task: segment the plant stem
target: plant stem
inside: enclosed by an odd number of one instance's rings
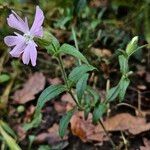
[[[73,37],[75,44],[76,49],[79,51],[78,43],[77,40],[75,30],[73,26],[72,27],[72,31]],[[80,59],[78,59],[78,64],[81,65],[82,64]]]
[[[67,85],[68,91],[68,92],[71,96],[75,102],[77,106],[81,109],[82,109],[82,108],[76,99],[69,86],[67,77],[63,64],[61,56],[60,55],[56,58],[58,58],[58,61],[60,65],[62,74],[66,85]]]
[[[67,82],[67,77],[63,64],[61,56],[60,55],[56,58],[58,58],[58,61],[60,65],[62,74],[66,85],[67,85],[67,88],[69,88],[68,81]]]
[[[114,150],[117,150],[116,147],[115,143],[113,141],[109,135],[109,134],[101,120],[99,120],[99,122],[103,129],[105,133],[109,139],[110,142]]]

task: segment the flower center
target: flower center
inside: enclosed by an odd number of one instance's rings
[[[34,36],[33,37],[30,33],[26,33],[23,35],[25,38],[25,43],[27,44],[31,41],[33,40]]]

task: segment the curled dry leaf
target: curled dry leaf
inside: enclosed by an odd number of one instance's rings
[[[127,113],[121,113],[123,114],[118,114],[103,121],[103,123],[105,127],[108,132],[115,131],[127,131],[131,134],[136,135],[146,131],[150,130],[150,123],[147,123],[145,118],[141,118],[139,117],[133,116]],[[70,121],[71,126],[71,130],[74,135],[78,136],[81,140],[85,142],[93,140],[91,141],[95,141],[100,142],[107,140],[108,140],[103,129],[100,124],[96,125],[93,125],[92,122],[92,117],[90,117],[86,120],[84,120],[83,113],[79,112],[75,114],[74,114]]]
[[[43,90],[45,85],[46,80],[44,75],[41,73],[34,73],[23,86],[24,87],[20,90],[17,90],[14,94],[13,98],[15,102],[16,103],[20,104],[24,104],[34,99],[35,99],[35,94],[36,94]]]
[[[92,119],[91,114],[87,120],[85,120],[83,116],[83,112],[79,112],[74,115],[73,116],[70,121],[71,126],[71,130],[73,134],[79,137],[83,142],[92,141],[102,142],[103,141],[107,141],[108,139],[104,132],[103,133],[103,129],[101,132],[97,132],[97,125],[93,125],[92,123]]]

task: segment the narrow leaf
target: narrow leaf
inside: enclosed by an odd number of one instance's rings
[[[88,77],[89,77],[89,73],[88,75],[87,73],[83,75],[79,80],[76,85],[77,96],[79,100],[80,104],[81,102],[81,100],[85,90],[86,90]]]
[[[0,133],[3,137],[6,143],[10,149],[11,150],[21,150],[21,149],[14,139],[8,134],[7,133],[0,125]]]
[[[92,104],[95,106],[95,105],[98,101],[99,99],[100,101],[100,94],[99,96],[98,92],[95,92],[97,91],[92,88],[93,87],[87,86],[87,90],[86,88],[87,91],[93,98]]]
[[[84,65],[81,65],[73,69],[71,73],[70,73],[68,78],[71,82],[76,83],[83,75],[89,71],[91,71],[95,69],[96,69],[96,68],[90,65],[82,64]]]
[[[88,64],[88,63],[87,59],[83,56],[83,54],[79,52],[76,48],[68,44],[64,44],[60,47],[59,52],[59,53],[63,53],[71,55],[75,57],[85,63]]]
[[[120,91],[119,85],[116,86],[108,90],[108,92],[106,94],[106,100],[110,102],[111,101],[115,100],[117,97]]]
[[[57,96],[61,93],[65,91],[66,91],[66,86],[64,85],[52,85],[48,87],[41,93],[41,94],[38,99],[36,111],[40,111],[46,102],[53,99],[53,98]]]
[[[25,123],[24,128],[26,131],[34,127],[37,127],[40,123],[42,118],[41,111],[41,110],[46,102],[53,99],[54,98],[63,92],[66,91],[66,86],[64,85],[52,85],[48,87],[41,93],[41,94],[38,99],[37,106],[35,111],[34,118],[31,123],[26,124]]]
[[[76,109],[73,109],[69,111],[61,118],[59,126],[59,135],[63,138],[66,132],[68,125],[73,114],[75,110]]]
[[[130,80],[127,78],[122,78],[119,84],[120,91],[119,94],[119,100],[122,101],[124,100],[125,94],[128,87],[130,83]]]
[[[121,73],[125,75],[128,71],[129,70],[128,65],[128,60],[124,55],[120,55],[119,57],[120,71],[123,72]]]
[[[106,111],[107,107],[106,104],[102,103],[103,104],[99,104],[98,106],[94,108],[93,117],[93,123],[97,123],[99,120],[103,115]]]

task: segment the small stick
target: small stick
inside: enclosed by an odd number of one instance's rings
[[[103,129],[105,133],[109,139],[110,142],[114,150],[117,150],[115,143],[113,141],[109,135],[109,134],[101,120],[99,120],[99,122]]]

